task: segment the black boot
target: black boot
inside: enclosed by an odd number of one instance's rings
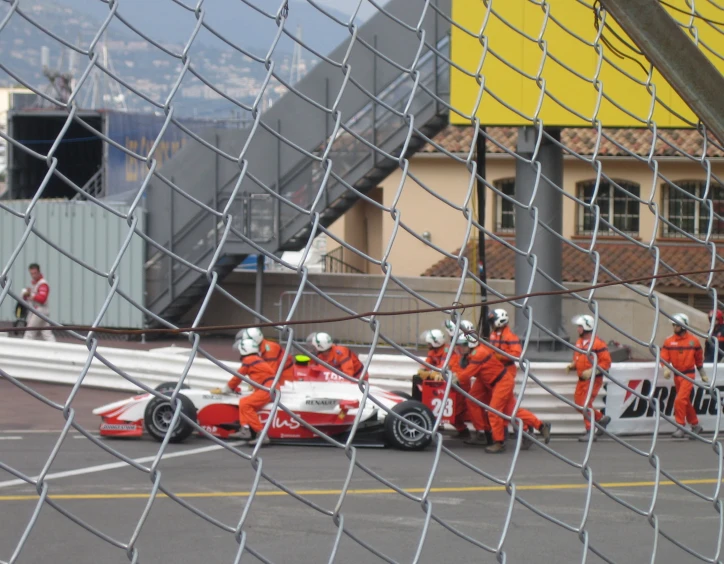
[[[528,434],[523,433],[521,443],[521,450],[529,450],[533,444],[533,439],[528,436],[533,434],[533,430],[532,428],[527,430]]]
[[[547,444],[550,442],[551,434],[551,423],[547,422],[543,422],[539,430],[544,440],[544,443]]]
[[[481,446],[485,446],[491,444],[486,437],[486,433],[481,432],[477,431],[468,439],[463,442],[466,444]]]

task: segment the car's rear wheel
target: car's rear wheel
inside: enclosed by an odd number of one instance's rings
[[[403,450],[410,451],[421,450],[427,447],[432,439],[432,432],[435,420],[431,411],[423,403],[413,400],[407,400],[393,406],[391,411],[400,417],[388,414],[385,419],[385,434],[390,446]]]
[[[151,437],[158,442],[162,442],[169,430],[175,411],[175,407],[169,399],[155,397],[147,404],[144,414],[144,423],[146,430]],[[190,436],[194,431],[194,427],[187,421],[180,417],[172,430],[169,442],[174,443],[182,442]],[[188,417],[193,421],[196,421],[196,410],[191,400],[186,396],[179,393],[177,397],[181,403],[182,413]]]
[[[164,382],[156,386],[154,390],[164,394],[170,395],[176,388],[177,382],[172,381],[168,382]],[[182,383],[181,389],[191,389],[188,385]]]

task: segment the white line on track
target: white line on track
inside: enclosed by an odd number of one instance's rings
[[[62,431],[62,427],[58,429],[44,429],[40,430],[36,429],[20,429],[0,430],[0,434],[14,434],[18,433],[25,434],[48,434],[52,433],[54,434],[58,434]],[[70,429],[68,433],[77,433],[76,429]]]
[[[54,473],[50,473],[45,476],[45,480],[56,479],[106,471],[121,468],[130,468],[128,464],[122,460],[118,462],[105,464]],[[162,456],[162,460],[205,453],[223,449],[218,445],[203,447],[165,454]],[[0,489],[18,485],[33,485],[21,479],[14,479],[0,482]],[[148,456],[134,459],[135,463],[142,464],[155,460],[156,456]],[[231,446],[244,444],[244,441],[226,443]],[[37,480],[38,476],[33,476],[31,480]]]
[[[0,440],[21,440],[24,438],[21,436],[0,436]]]

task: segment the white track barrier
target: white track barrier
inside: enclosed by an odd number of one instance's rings
[[[75,384],[88,356],[88,349],[83,344],[51,343],[10,338],[2,338],[0,342],[0,368],[17,379],[70,385]],[[147,351],[99,346],[98,353],[126,374],[151,387],[163,382],[177,381],[186,366],[188,348],[170,347]],[[532,411],[541,419],[552,423],[554,434],[582,433],[583,427],[581,415],[529,378],[526,387],[522,406]],[[369,369],[371,383],[388,390],[410,391],[411,377],[420,366],[413,360],[403,356],[376,353]],[[532,363],[530,372],[546,386],[572,401],[576,383],[575,375],[565,373],[565,363]],[[119,375],[97,359],[93,359],[91,366],[83,382],[82,386],[133,392],[138,390],[137,386]],[[213,387],[221,385],[228,380],[229,374],[208,360],[196,356],[185,382],[193,387]],[[654,371],[654,363],[618,363],[613,366],[611,375],[625,383],[638,379],[650,378]],[[603,407],[606,391],[604,387],[594,405],[599,409]],[[515,393],[520,393],[524,374],[519,370]],[[222,362],[233,372],[238,366],[238,362]],[[366,362],[366,355],[360,355],[361,360]]]

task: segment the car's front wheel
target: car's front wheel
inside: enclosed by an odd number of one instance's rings
[[[420,402],[413,400],[407,400],[393,406],[391,411],[400,417],[388,414],[385,419],[385,435],[390,445],[401,450],[412,451],[425,449],[431,442],[435,419],[430,409]]]
[[[159,442],[163,441],[170,428],[175,411],[175,407],[169,399],[155,397],[147,404],[144,414],[144,422],[146,430],[153,439]],[[180,417],[172,430],[169,442],[174,443],[182,442],[190,436],[194,431],[194,427],[187,421]],[[177,396],[181,404],[182,413],[195,422],[197,413],[192,401],[186,396],[180,393]]]

